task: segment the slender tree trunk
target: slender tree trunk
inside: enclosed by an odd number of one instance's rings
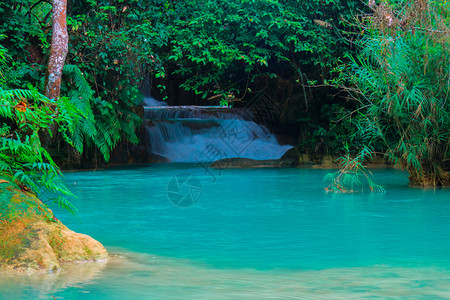
[[[52,9],[52,33],[50,55],[45,80],[45,95],[50,99],[58,100],[60,96],[60,92],[62,72],[68,50],[68,36],[66,18],[67,0],[53,0]],[[56,140],[57,125],[53,124],[49,131],[42,131],[39,133],[42,146],[46,148],[50,148],[52,143],[54,144]]]
[[[66,20],[67,0],[53,0],[52,17],[52,34],[50,56],[45,81],[45,93],[48,98],[57,100],[60,96],[60,91],[62,72],[68,50],[68,36]]]

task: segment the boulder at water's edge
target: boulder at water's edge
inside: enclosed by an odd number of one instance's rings
[[[32,193],[22,190],[8,178],[2,178],[0,182],[0,271],[13,272],[26,272],[39,270],[50,271],[59,269],[62,263],[69,262],[95,261],[108,258],[108,254],[105,248],[97,241],[87,235],[76,233],[70,230],[54,217],[52,212]]]

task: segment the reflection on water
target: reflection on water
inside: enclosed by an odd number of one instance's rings
[[[17,276],[1,279],[0,292],[5,299],[79,299],[230,299],[353,299],[376,298],[403,299],[450,299],[450,269],[435,267],[423,267],[407,268],[378,265],[367,267],[343,268],[335,268],[319,270],[280,270],[261,271],[253,269],[219,269],[193,263],[186,260],[161,257],[145,254],[126,252],[122,250],[121,254],[113,257],[106,263],[97,263],[65,265],[63,270],[53,274],[43,274],[32,276]]]
[[[95,262],[75,263],[63,264],[63,269],[50,273],[19,274],[15,275],[11,274],[0,274],[0,299],[30,299],[34,297],[41,298],[47,299],[49,296],[57,291],[63,290],[69,287],[77,286],[81,284],[85,284],[98,277],[108,264],[107,260],[103,260]]]

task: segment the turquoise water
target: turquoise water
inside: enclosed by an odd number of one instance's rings
[[[373,298],[400,299],[450,299],[450,190],[409,188],[407,176],[398,170],[374,170],[375,179],[387,189],[386,194],[327,194],[323,189],[322,179],[327,170],[295,169],[260,169],[215,171],[211,174],[189,165],[147,165],[97,171],[66,173],[67,181],[78,198],[75,202],[80,210],[76,218],[57,211],[57,215],[70,229],[87,234],[102,242],[114,256],[108,262],[68,265],[58,273],[2,278],[0,282],[0,299],[11,299],[154,299],[349,299]],[[194,190],[182,185],[178,193],[174,188],[175,179],[181,180],[190,176]]]

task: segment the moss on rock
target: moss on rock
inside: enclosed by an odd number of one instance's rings
[[[93,261],[107,258],[108,254],[104,247],[97,241],[86,235],[73,232],[57,220],[53,219],[53,213],[33,194],[22,190],[8,178],[2,178],[0,182],[0,270],[15,271],[52,270],[59,269],[63,262]]]

